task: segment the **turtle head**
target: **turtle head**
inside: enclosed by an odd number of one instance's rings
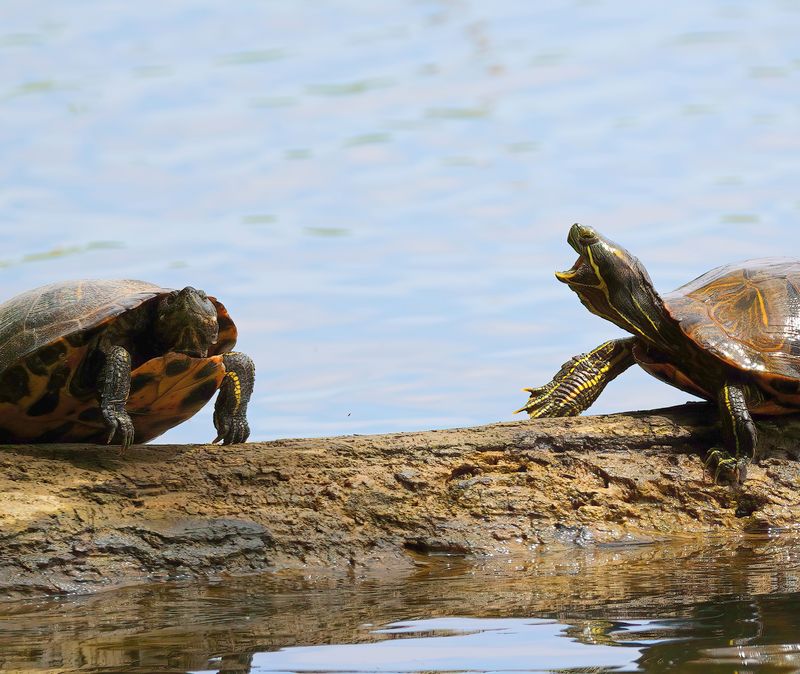
[[[209,347],[217,342],[219,332],[216,307],[202,290],[187,287],[179,291],[174,290],[162,297],[157,306],[157,318],[155,328],[160,345],[167,351],[181,353],[194,357],[206,357]]]
[[[567,241],[580,256],[569,270],[556,273],[557,279],[567,284],[579,297],[582,303],[592,312],[637,335],[654,338],[658,335],[658,325],[663,322],[664,308],[647,272],[639,260],[621,246],[606,238],[592,228],[574,224],[570,229]]]

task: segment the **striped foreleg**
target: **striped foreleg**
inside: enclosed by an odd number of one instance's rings
[[[531,418],[547,417],[576,416],[589,407],[597,398],[609,382],[623,372],[635,362],[632,353],[635,337],[605,342],[590,352],[573,357],[564,364],[551,381],[542,387],[523,389],[531,394],[527,404],[516,412],[527,412]]]
[[[223,363],[226,370],[215,405],[213,419],[217,434],[214,443],[221,442],[225,445],[245,442],[249,436],[250,432],[247,416],[247,406],[253,390],[255,378],[255,367],[252,360],[245,354],[238,352],[231,352],[223,354]]]

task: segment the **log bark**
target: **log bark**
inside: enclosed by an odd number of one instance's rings
[[[412,552],[506,556],[529,555],[540,546],[642,541],[714,533],[735,533],[792,527],[800,520],[800,461],[800,418],[759,421],[761,463],[750,468],[744,485],[715,484],[704,465],[704,453],[720,439],[715,410],[704,403],[648,412],[502,423],[473,428],[367,436],[281,440],[235,446],[135,446],[121,456],[116,448],[74,445],[0,446],[0,596],[8,598],[48,593],[89,592],[115,586],[168,578],[206,578],[284,569],[314,568],[341,569],[412,565]]]

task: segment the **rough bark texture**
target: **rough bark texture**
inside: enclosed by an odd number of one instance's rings
[[[739,532],[794,526],[800,518],[800,464],[793,455],[800,442],[800,422],[789,418],[760,422],[762,462],[750,469],[743,487],[715,484],[703,466],[703,453],[719,439],[715,412],[707,405],[697,404],[653,412],[504,423],[475,428],[382,435],[275,441],[228,448],[212,446],[137,446],[121,456],[116,448],[54,445],[0,447],[0,597],[86,591],[162,578],[202,578],[275,569],[412,564],[408,552],[529,555],[535,545],[639,540],[715,532]]]

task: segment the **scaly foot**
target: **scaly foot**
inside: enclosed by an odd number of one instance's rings
[[[720,483],[720,477],[734,484],[742,484],[746,478],[747,467],[750,463],[748,459],[735,457],[723,449],[718,447],[710,448],[705,461],[705,467],[710,470],[714,468],[714,484]]]
[[[540,387],[522,389],[531,394],[525,406],[515,412],[527,412],[531,418],[576,416],[591,405],[609,382],[634,363],[632,352],[634,338],[608,341],[588,353],[575,356],[563,365],[550,382]]]

